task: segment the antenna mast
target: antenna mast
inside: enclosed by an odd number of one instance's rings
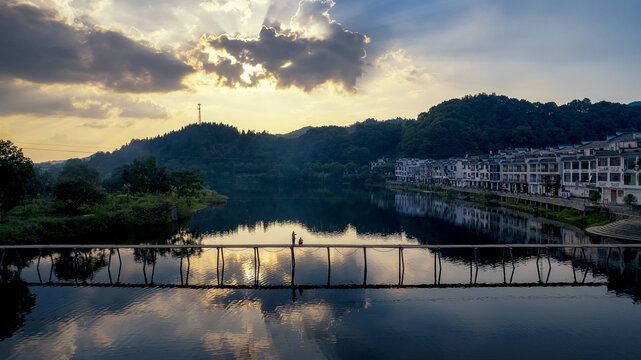
[[[198,103],[198,124],[201,124],[201,105],[202,104]]]

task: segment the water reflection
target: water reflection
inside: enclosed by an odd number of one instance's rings
[[[167,244],[288,244],[292,229],[302,236],[307,246],[290,248],[206,249],[102,249],[5,252],[2,264],[2,337],[0,353],[18,357],[130,357],[140,353],[147,357],[219,356],[237,358],[298,357],[304,352],[306,358],[347,357],[419,357],[429,353],[438,357],[489,356],[511,351],[524,358],[563,353],[559,341],[574,349],[573,356],[614,356],[633,358],[627,350],[638,343],[639,323],[639,252],[635,249],[477,249],[404,249],[378,249],[312,248],[308,244],[589,244],[609,241],[589,238],[581,229],[522,214],[414,194],[342,190],[231,199],[226,207],[197,212],[188,231],[182,231],[168,239]],[[529,347],[533,338],[541,346],[526,354],[521,350]],[[492,343],[501,338],[501,351]],[[460,348],[461,336],[469,346]]]

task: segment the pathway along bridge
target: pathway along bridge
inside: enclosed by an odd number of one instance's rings
[[[53,266],[53,250],[74,250],[74,271],[78,274],[78,250],[95,249],[109,250],[109,257],[107,268],[110,283],[81,284],[92,286],[143,287],[147,286],[162,287],[229,288],[303,289],[326,288],[334,289],[345,288],[385,288],[396,287],[419,288],[446,287],[469,287],[474,286],[485,287],[508,286],[520,287],[527,286],[570,286],[574,285],[587,286],[605,285],[605,283],[585,282],[589,270],[586,265],[589,260],[585,253],[586,249],[608,249],[605,265],[609,265],[612,250],[616,250],[621,254],[623,249],[641,249],[641,244],[529,244],[427,245],[395,245],[387,244],[365,245],[343,244],[314,244],[302,246],[271,244],[231,244],[227,245],[1,245],[2,254],[0,260],[0,268],[4,268],[5,255],[12,250],[19,257],[19,250],[38,250],[38,258],[36,268],[39,279],[34,285],[71,286],[78,286],[78,277],[75,283],[52,282]],[[363,249],[363,284],[331,285],[331,264],[330,249],[342,248]],[[327,248],[327,283],[323,285],[295,285],[296,250],[300,248]],[[260,285],[258,281],[260,270],[260,249],[268,248],[291,249],[291,283],[287,285]],[[398,284],[367,284],[367,249],[398,249]],[[225,262],[224,249],[254,249],[254,285],[225,284],[224,279]],[[180,250],[180,284],[154,284],[155,261],[151,265],[151,280],[148,282],[147,269],[148,265],[147,258],[149,250],[172,249]],[[441,284],[441,249],[468,249],[474,257],[474,263],[470,262],[469,284]],[[403,284],[405,270],[404,253],[405,249],[426,249],[434,251],[434,282],[427,284]],[[187,250],[192,249],[217,249],[216,269],[217,285],[189,285],[190,256]],[[478,249],[489,249],[502,250],[503,283],[477,283],[479,265],[477,253]],[[538,283],[512,283],[516,268],[512,249],[538,249],[536,260],[538,277]],[[121,249],[143,249],[144,253],[142,268],[145,284],[120,284],[120,273],[122,266]],[[552,266],[550,260],[550,249],[572,249],[571,262],[574,281],[565,283],[549,282]],[[43,282],[40,270],[40,263],[43,256],[51,258],[48,281]],[[112,257],[115,253],[118,259],[118,269],[115,282],[112,276]],[[539,262],[547,262],[547,275],[540,269]],[[581,272],[577,278],[577,261]],[[187,263],[185,275],[183,270],[185,259]]]

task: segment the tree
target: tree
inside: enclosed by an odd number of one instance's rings
[[[637,202],[637,201],[636,197],[632,194],[627,194],[623,199],[625,204],[628,205],[636,204]]]
[[[18,204],[22,199],[26,193],[29,180],[33,177],[34,171],[33,164],[31,160],[23,155],[22,150],[13,145],[11,141],[0,140],[0,212],[5,213]]]
[[[122,174],[124,182],[130,184],[132,193],[162,193],[167,192],[171,189],[167,177],[167,171],[165,167],[156,165],[156,159],[152,156],[136,158],[132,163],[124,166]]]
[[[35,167],[34,176],[30,180],[27,187],[27,193],[30,197],[49,196],[53,190],[54,181],[53,177],[49,171],[44,171]]]
[[[179,197],[190,196],[194,196],[196,192],[202,189],[203,176],[201,170],[178,170],[170,173],[168,177],[169,183],[172,189],[177,195]]]
[[[54,187],[54,195],[57,200],[62,202],[63,208],[69,211],[76,211],[83,205],[89,205],[100,204],[104,202],[106,197],[105,193],[96,184],[85,179],[59,179]]]
[[[97,170],[81,160],[73,159],[66,162],[60,173],[58,177],[60,179],[80,179],[95,183],[97,184],[99,181],[99,174]]]

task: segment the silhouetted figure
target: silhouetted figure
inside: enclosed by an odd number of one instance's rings
[[[301,246],[303,245],[303,240],[301,236],[299,239],[298,245]]]
[[[293,230],[292,232],[292,245],[295,245],[296,238],[296,234]]]

